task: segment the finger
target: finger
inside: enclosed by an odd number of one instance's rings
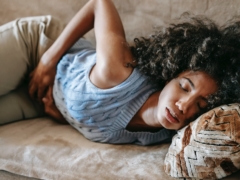
[[[48,89],[48,93],[47,91],[48,97],[49,95],[52,99],[52,93],[53,89],[51,85]]]
[[[54,117],[55,115],[56,117],[56,113],[52,108],[50,101],[49,103],[49,98],[48,100],[45,96],[44,98],[42,98],[43,103],[44,101],[44,109],[45,113],[49,114],[49,115]]]
[[[34,74],[35,70],[33,70],[29,75],[29,76],[31,79]]]
[[[53,104],[53,103],[52,99],[47,96],[45,96],[42,98],[42,102],[47,105],[49,106]]]
[[[51,112],[51,104],[48,99],[49,98],[44,97],[43,99],[42,97],[43,106],[44,104],[44,109],[45,113],[50,114]]]
[[[52,88],[50,86],[47,90],[47,92],[45,94],[45,98],[49,99],[47,100],[50,101],[52,102],[53,101],[52,96]]]
[[[43,97],[46,91],[46,88],[44,87],[39,87],[38,89],[37,96],[40,101]]]
[[[51,112],[47,106],[44,106],[44,111],[45,113],[50,115]]]
[[[36,100],[36,96],[37,86],[36,88],[35,84],[31,84],[29,87],[29,94],[31,98],[31,99]]]
[[[42,99],[43,104],[44,102],[44,106],[48,101],[49,100],[45,97],[43,98]]]
[[[54,104],[53,99],[50,93],[52,92],[50,91],[49,93],[49,90],[48,90],[44,97],[43,96],[42,101],[43,103],[49,105],[47,106],[52,106]]]
[[[44,107],[45,112],[47,113],[47,108],[48,110],[47,106],[48,108],[48,102],[47,98],[42,98],[42,102]]]

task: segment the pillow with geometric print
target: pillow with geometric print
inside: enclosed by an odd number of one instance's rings
[[[169,175],[176,178],[182,178],[215,179],[220,179],[229,175],[239,170],[240,168],[240,104],[231,104],[229,105],[224,105],[213,109],[204,114],[184,128],[180,129],[173,139],[166,156],[164,164],[165,172]]]

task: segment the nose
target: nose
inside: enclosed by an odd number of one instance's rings
[[[194,98],[189,97],[185,97],[180,99],[174,104],[178,107],[178,108],[182,114],[186,114],[189,110],[192,106],[193,108]]]

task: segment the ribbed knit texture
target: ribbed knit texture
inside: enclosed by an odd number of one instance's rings
[[[171,137],[171,132],[165,129],[163,129],[156,133],[146,132],[130,132],[125,129],[128,123],[152,93],[157,90],[149,83],[148,78],[140,73],[136,67],[126,81],[112,88],[108,89],[99,89],[93,84],[91,82],[89,78],[90,71],[96,62],[96,51],[87,40],[80,39],[68,52],[61,60],[58,65],[53,91],[55,103],[60,111],[69,123],[87,138],[93,141],[116,144],[123,143],[133,143],[143,145],[158,143],[169,140]]]

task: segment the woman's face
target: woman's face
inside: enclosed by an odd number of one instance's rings
[[[164,128],[177,130],[188,124],[190,121],[194,120],[195,115],[200,112],[202,108],[206,107],[207,103],[207,97],[217,91],[217,85],[215,81],[207,74],[203,72],[199,71],[186,71],[181,73],[178,77],[168,82],[161,92],[159,97],[157,117],[157,120]]]

